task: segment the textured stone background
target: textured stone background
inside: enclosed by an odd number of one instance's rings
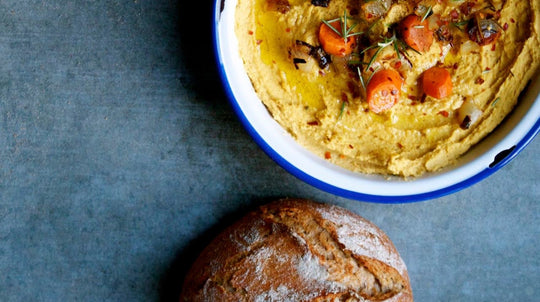
[[[343,206],[378,224],[393,240],[408,265],[416,301],[537,301],[540,293],[539,200],[540,143],[537,139],[511,163],[485,180],[456,194],[425,202],[401,205],[380,205],[339,198],[316,189],[291,176],[265,155],[245,132],[226,100],[214,64],[211,34],[212,1],[144,0],[124,1],[59,0],[53,1],[1,0],[0,8],[0,301],[176,301],[184,272],[200,249],[224,226],[258,204],[283,196],[305,197]]]

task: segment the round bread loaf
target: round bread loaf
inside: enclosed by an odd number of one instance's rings
[[[406,266],[389,238],[376,226],[362,217],[340,207],[298,199],[283,199],[265,205],[250,213],[217,236],[201,253],[186,276],[179,301],[333,301],[413,301],[412,293]]]

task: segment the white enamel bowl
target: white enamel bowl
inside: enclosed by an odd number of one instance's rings
[[[225,90],[237,115],[249,133],[262,149],[275,161],[294,176],[320,189],[344,197],[364,201],[384,203],[402,203],[432,199],[455,192],[475,184],[493,173],[508,163],[533,139],[540,129],[540,79],[538,75],[532,80],[527,92],[521,98],[519,104],[497,129],[469,151],[460,159],[458,164],[436,173],[429,173],[413,180],[404,180],[397,177],[389,179],[381,176],[355,173],[334,165],[316,156],[301,146],[273,119],[257,96],[245,71],[238,50],[237,41],[234,31],[234,19],[236,0],[217,0],[215,4],[214,19],[214,41],[216,56]]]

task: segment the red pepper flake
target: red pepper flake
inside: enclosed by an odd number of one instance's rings
[[[331,153],[328,151],[327,150],[324,154],[325,159],[331,159]]]
[[[401,61],[397,61],[394,65],[395,70],[396,69],[398,69],[402,66],[402,62]]]
[[[350,144],[347,146],[351,149],[354,149],[354,146]]]
[[[455,9],[454,9],[450,12],[450,16],[452,20],[452,21],[456,21],[459,20],[459,12]]]
[[[511,23],[515,23],[515,21],[512,17],[510,20]]]
[[[503,26],[503,30],[507,31],[505,30],[507,30],[509,26],[508,23],[505,23]]]
[[[457,70],[459,65],[457,62],[453,64],[453,69],[456,70]]]
[[[486,73],[487,72],[491,70],[491,68],[487,67],[485,69]]]
[[[449,115],[449,113],[445,110],[441,110],[443,111],[439,111],[438,114],[443,115],[441,116],[448,117]]]
[[[260,40],[257,40],[256,43],[258,45],[259,45],[264,41]]]
[[[403,146],[399,141],[397,144],[398,148],[402,149],[403,147]]]
[[[475,84],[483,84],[485,81],[483,78],[479,77],[475,80]]]
[[[494,42],[491,48],[492,51],[495,51],[496,49],[496,45]]]
[[[340,154],[339,157],[341,159],[345,159],[346,156],[344,154]]]
[[[288,26],[285,30],[288,34],[291,30]]]
[[[306,123],[309,125],[312,126],[318,126],[319,124],[319,122],[317,121],[311,121]]]
[[[249,30],[248,33],[249,35],[253,35],[255,33],[251,30]]]

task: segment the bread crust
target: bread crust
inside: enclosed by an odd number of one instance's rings
[[[406,267],[393,244],[385,233],[372,223],[358,215],[340,207],[301,199],[282,199],[262,206],[245,216],[218,235],[201,253],[186,276],[179,301],[379,301],[414,301]]]

